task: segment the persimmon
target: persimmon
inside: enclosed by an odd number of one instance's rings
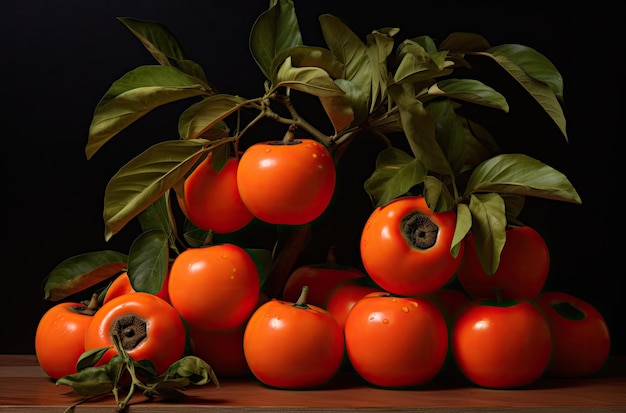
[[[168,287],[171,303],[187,323],[208,330],[221,330],[234,328],[243,324],[255,308],[260,292],[260,277],[256,264],[246,250],[236,245],[226,243],[186,249],[175,258],[171,266]]]
[[[153,364],[158,375],[165,372],[169,366],[183,356],[186,343],[186,331],[183,321],[177,311],[166,301],[152,294],[141,292],[126,294],[113,298],[96,312],[84,335],[84,345],[86,351],[110,346],[97,365],[107,363],[117,352],[113,344],[113,334],[119,335],[123,349],[135,360],[148,360]]]
[[[385,290],[394,294],[407,296],[428,294],[444,286],[452,280],[462,259],[465,240],[461,241],[457,256],[451,252],[456,223],[456,213],[452,210],[441,212],[431,211],[423,196],[404,196],[375,209],[368,218],[363,228],[360,243],[361,258],[366,271],[373,281]]]
[[[254,144],[244,151],[237,170],[237,183],[242,200],[250,212],[260,220],[271,224],[300,225],[311,222],[317,218],[326,210],[333,196],[336,182],[336,168],[333,158],[324,145],[312,139],[298,139],[287,141],[269,141]]]
[[[268,386],[290,389],[319,387],[331,380],[340,369],[344,356],[344,334],[339,324],[329,312],[320,307],[306,303],[306,294],[308,289],[305,285],[302,294],[295,303],[273,299],[262,305],[253,313],[245,328],[243,346],[246,360],[251,371],[257,379]]]
[[[217,171],[214,166],[212,153],[210,153],[190,174],[185,180],[183,195],[177,198],[183,212],[194,225],[204,230],[211,230],[217,233],[227,233],[236,231],[244,227],[252,221],[254,217],[244,204],[240,195],[237,183],[237,172],[239,165],[239,158],[232,156],[228,158],[223,166]]]
[[[46,311],[39,321],[35,336],[35,350],[38,363],[47,375],[55,379],[77,372],[77,363],[81,355],[85,350],[85,334],[98,308],[97,294],[94,294],[88,304],[73,302],[58,303]]]

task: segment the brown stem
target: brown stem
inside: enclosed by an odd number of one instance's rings
[[[322,143],[327,147],[334,146],[335,143],[332,137],[326,135],[309,123],[298,114],[289,96],[274,93],[269,97],[273,100],[284,106],[289,112],[292,118],[292,119],[283,118],[267,107],[265,111],[265,116],[269,117],[274,120],[280,123],[285,123],[291,125],[295,125],[300,128],[305,130],[313,136],[317,140]]]
[[[209,230],[204,240],[202,245],[204,246],[208,246],[213,244],[214,235],[214,231],[213,230]]]
[[[298,127],[294,124],[290,124],[292,125],[289,125],[288,129],[283,138],[283,142],[286,143],[292,142],[294,140],[295,136],[295,132],[297,128]]]
[[[97,293],[93,293],[88,305],[87,306],[87,310],[92,311],[94,311],[98,309],[98,295]]]

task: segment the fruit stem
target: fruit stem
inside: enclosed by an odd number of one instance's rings
[[[286,143],[292,142],[294,140],[296,128],[298,127],[294,124],[290,124],[292,125],[289,125],[288,129],[283,138],[283,142]]]
[[[204,246],[208,246],[213,244],[214,232],[213,230],[209,230],[204,240],[202,245]]]
[[[302,287],[301,293],[298,299],[295,303],[294,306],[301,307],[308,307],[307,303],[306,301],[309,290],[309,286],[306,285]]]

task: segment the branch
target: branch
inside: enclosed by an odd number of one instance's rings
[[[333,138],[326,135],[309,123],[303,118],[301,117],[295,108],[289,96],[275,93],[270,95],[270,99],[274,100],[286,108],[289,112],[292,118],[292,119],[285,118],[280,116],[274,112],[268,107],[267,110],[267,116],[280,123],[294,125],[309,132],[314,138],[328,147],[333,146],[335,142]]]

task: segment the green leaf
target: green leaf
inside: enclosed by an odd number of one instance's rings
[[[89,367],[93,367],[101,360],[104,355],[112,346],[102,347],[87,350],[81,354],[77,362],[77,371],[81,371]]]
[[[523,154],[500,154],[488,159],[477,166],[470,177],[465,190],[466,195],[474,193],[487,192],[493,192],[522,195],[575,203],[579,204],[582,202],[577,192],[565,175],[553,168],[533,158]]]
[[[482,52],[485,51],[491,47],[489,43],[482,35],[466,32],[453,32],[445,39],[440,43],[439,48],[441,50],[447,50],[453,53]]]
[[[386,87],[388,83],[389,74],[387,68],[387,59],[393,50],[394,42],[392,36],[397,33],[398,29],[391,29],[385,32],[375,31],[367,36],[367,50],[371,64],[371,80],[372,86],[370,110],[368,111],[373,112],[376,107],[383,102],[386,96]]]
[[[121,22],[137,37],[159,64],[166,66],[171,66],[170,58],[181,60],[185,59],[185,54],[176,37],[171,30],[159,22],[143,20],[126,17],[118,17],[117,19]]]
[[[450,165],[456,174],[460,172],[465,163],[465,136],[464,129],[459,117],[456,115],[451,101],[447,99],[440,99],[426,104],[426,109],[434,119],[436,123],[436,139],[439,145],[442,149]]]
[[[458,203],[456,211],[457,220],[455,228],[455,232],[452,240],[451,249],[459,245],[469,232],[472,226],[472,217],[471,212],[467,204],[462,203]]]
[[[168,237],[169,245],[174,251],[178,252],[176,244],[176,236],[177,232],[176,219],[172,210],[170,202],[170,191],[168,191],[156,201],[138,215],[138,219],[141,227],[144,232],[149,230],[156,229],[163,231]]]
[[[72,387],[73,391],[79,395],[87,397],[101,395],[111,392],[115,386],[115,378],[109,364],[105,364],[97,367],[90,367],[73,374],[64,376],[56,380],[56,385],[64,385]]]
[[[425,166],[419,161],[400,149],[391,147],[385,149],[378,154],[376,161],[376,168],[372,175],[366,180],[364,185],[365,189],[372,199],[375,206],[380,206],[385,204],[397,197],[405,194],[415,185],[423,182],[427,172]]]
[[[354,122],[354,112],[350,103],[345,96],[320,96],[319,98],[327,116],[333,126],[336,135],[345,130]]]
[[[335,116],[342,111],[346,117],[351,116],[350,125],[360,125],[367,120],[369,113],[368,103],[367,98],[359,87],[352,82],[344,79],[336,79],[335,82],[345,94],[341,96],[319,97],[332,122],[333,118],[328,112],[334,111]],[[339,126],[344,124],[341,121],[337,124],[333,121],[336,131],[344,130]]]
[[[490,48],[488,52],[496,55],[504,55],[509,60],[517,65],[529,76],[534,79],[538,80],[547,84],[561,102],[563,99],[563,80],[562,76],[552,62],[542,54],[535,50],[527,46],[518,44],[505,44]]]
[[[56,266],[46,277],[44,281],[44,300],[57,301],[64,299],[73,294],[80,292],[109,278],[124,270],[127,266],[128,255],[114,251],[106,250],[105,251],[89,252],[66,259]]]
[[[137,361],[131,358],[131,362],[136,373],[142,377],[149,378],[153,378],[157,377],[157,372],[156,367],[153,362],[147,359],[137,360]]]
[[[104,144],[121,131],[154,109],[165,104],[197,96],[206,96],[212,94],[203,86],[175,67],[154,66],[141,66],[127,73],[113,83],[96,107],[89,130],[88,140],[85,150],[86,155],[89,160]]]
[[[138,236],[132,244],[129,251],[128,274],[131,284],[134,290],[154,294],[158,293],[163,287],[163,282],[168,271],[169,263],[169,248],[168,237],[166,233],[159,229],[153,229],[145,232]]]
[[[470,171],[474,169],[476,165],[496,154],[502,153],[497,143],[490,132],[483,126],[469,119],[459,116],[459,119],[463,119],[463,123],[465,142],[464,148],[465,156],[465,165],[462,172]]]
[[[366,102],[370,100],[372,88],[372,71],[369,57],[365,43],[346,25],[338,18],[329,14],[323,14],[319,18],[323,37],[329,49],[338,59],[344,66],[344,72],[341,78],[353,82],[363,93],[366,98]]]
[[[423,189],[423,195],[426,200],[427,204],[432,211],[439,212],[446,211],[454,209],[456,205],[455,198],[441,180],[431,175],[429,175],[424,178]]]
[[[557,126],[567,141],[568,137],[566,127],[566,119],[559,101],[559,97],[554,91],[554,86],[532,77],[527,73],[517,64],[504,55],[499,53],[485,54],[492,58],[514,78],[539,104],[547,113]],[[541,77],[539,69],[531,70],[532,75]],[[552,73],[549,67],[544,64],[539,66],[545,68],[547,73]],[[550,76],[548,75],[543,78]]]
[[[336,79],[343,77],[343,63],[338,60],[335,55],[326,48],[302,45],[299,45],[282,51],[276,55],[272,63],[272,78],[283,63],[287,57],[291,57],[293,67],[317,67],[322,69],[328,73],[331,77]]]
[[[477,80],[473,79],[446,79],[439,82],[428,89],[428,95],[435,96],[445,96],[449,98],[465,101],[479,105],[485,106],[501,110],[505,112],[509,112],[509,106],[504,96],[492,88]]]
[[[480,262],[487,274],[493,275],[499,266],[501,252],[504,246],[506,237],[506,229],[505,204],[501,196],[496,193],[489,193],[485,194],[471,194],[469,208],[472,215],[472,223],[471,230],[475,240],[475,246]]]
[[[200,137],[205,138],[204,133],[217,126],[217,128],[211,136],[215,138],[220,138],[229,131],[220,126],[220,122],[241,108],[248,100],[240,97],[226,94],[220,94],[208,97],[194,104],[184,111],[179,122],[179,131],[183,139],[191,139]]]
[[[406,93],[404,89],[398,85],[390,85],[389,90],[390,94],[396,102],[400,113],[402,128],[408,140],[414,156],[422,162],[431,171],[451,176],[452,170],[444,152],[436,140],[435,133],[436,124],[433,118],[424,108],[422,102]]]
[[[166,66],[172,66],[191,76],[196,78],[210,89],[204,71],[200,65],[186,58],[183,49],[178,40],[171,30],[164,25],[158,22],[125,17],[116,18],[121,22],[137,37],[159,64]]]
[[[407,51],[404,47],[408,45],[416,44],[422,49],[430,55],[434,55],[440,53],[435,43],[431,37],[426,35],[422,35],[403,42],[398,48],[398,54],[401,55],[407,52]],[[444,51],[444,55],[446,54]]]
[[[190,355],[182,358],[171,365],[164,375],[166,380],[170,380],[180,378],[185,378],[189,379],[190,383],[197,385],[203,385],[213,381],[216,388],[220,387],[218,379],[210,365],[200,358],[196,356]]]
[[[340,96],[344,94],[343,90],[331,79],[327,72],[322,69],[314,67],[296,68],[291,65],[291,58],[288,57],[278,71],[274,82],[273,89],[281,87],[285,87],[293,89],[316,96]]]
[[[512,194],[500,194],[505,202],[507,223],[521,226],[525,225],[518,218],[524,207],[525,203],[526,197],[522,195]]]
[[[404,40],[398,47],[397,52],[397,56],[400,60],[399,64],[395,71],[393,78],[396,83],[414,83],[450,74],[453,70],[449,67],[453,65],[452,61],[447,60],[447,53],[435,51],[430,52],[418,42],[419,38],[412,40]],[[425,47],[432,47],[430,42],[426,42]]]
[[[153,203],[179,181],[184,178],[185,174],[193,167],[206,150],[212,149],[204,147],[210,142],[203,139],[193,139],[189,140],[178,140],[161,142],[152,146],[123,166],[110,180],[105,190],[104,203],[105,239],[108,240],[125,226],[131,220]]]
[[[297,46],[302,45],[302,38],[299,27],[292,0],[275,0],[273,5],[266,11],[260,15],[254,23],[252,28],[249,42],[250,46],[250,50],[255,61],[267,79],[272,79],[272,63],[276,55],[285,50]]]

